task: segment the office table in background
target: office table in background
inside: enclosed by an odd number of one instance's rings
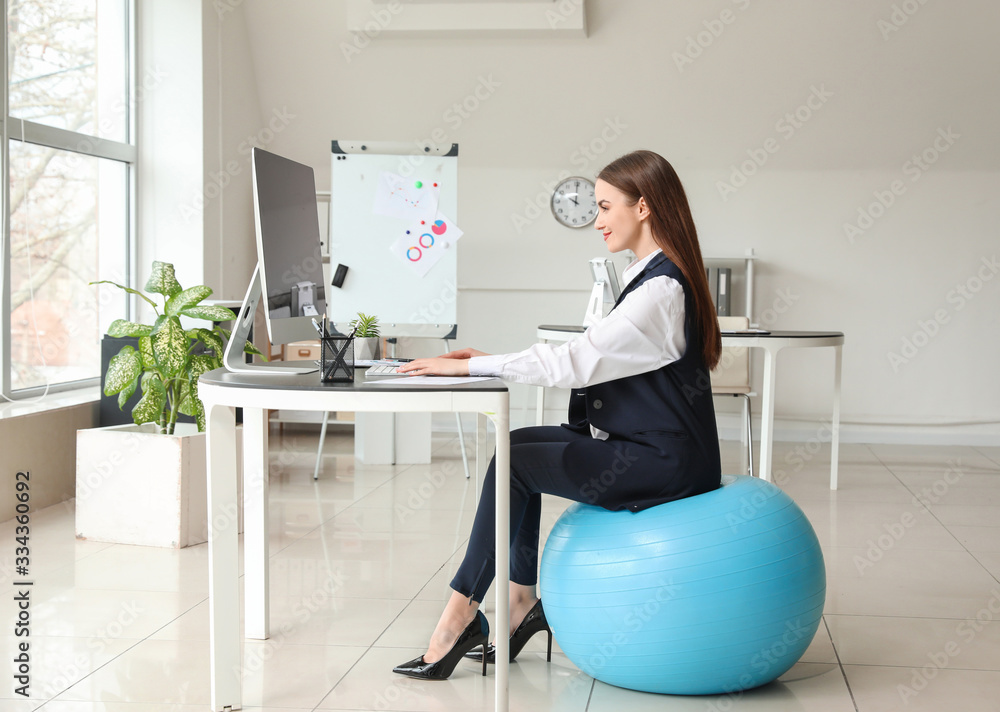
[[[236,452],[234,407],[243,407],[244,420],[243,470],[245,637],[262,640],[269,637],[268,462],[266,410],[282,408],[300,410],[374,412],[477,412],[481,431],[489,418],[496,428],[497,490],[496,541],[509,541],[509,393],[502,381],[496,380],[444,386],[424,385],[410,386],[365,382],[362,371],[356,371],[356,381],[348,384],[320,384],[318,374],[236,374],[220,369],[201,375],[198,393],[205,406],[207,427],[209,591],[211,678],[211,703],[213,711],[241,708],[242,676],[232,674],[242,669],[239,623],[238,519],[232,513],[237,511]],[[497,546],[496,558],[497,604],[495,629],[502,631],[509,629],[509,546]],[[502,712],[508,710],[508,636],[497,635],[496,710]],[[477,465],[482,472],[489,457],[485,450],[485,436],[477,438]]]
[[[723,348],[762,348],[765,354],[762,393],[759,476],[768,481],[772,479],[773,430],[775,386],[778,353],[785,348],[802,348],[833,347],[835,352],[833,404],[831,426],[831,468],[830,489],[835,490],[838,485],[838,461],[839,445],[843,333],[832,331],[772,331],[768,334],[752,333],[729,333],[721,335]],[[540,342],[566,342],[585,332],[583,326],[540,325],[537,329],[537,337]],[[536,424],[544,425],[544,388],[539,387],[537,395],[536,408]]]

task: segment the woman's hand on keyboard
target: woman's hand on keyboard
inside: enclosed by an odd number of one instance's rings
[[[416,359],[410,362],[401,364],[399,368],[399,372],[407,375],[468,376],[469,372],[468,357],[460,357],[449,355],[445,357]]]
[[[460,359],[468,359],[474,357],[487,356],[487,353],[470,348],[467,348],[450,352],[443,354],[440,358]]]

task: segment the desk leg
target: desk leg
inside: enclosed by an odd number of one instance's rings
[[[211,679],[211,708],[219,712],[225,708],[241,709],[241,672],[242,658],[240,646],[239,607],[237,485],[235,413],[232,407],[208,404],[206,413],[207,429],[207,443],[209,594]]]
[[[479,488],[485,477],[491,457],[489,449],[488,420],[487,415],[479,413],[477,417],[476,454],[476,501],[478,502],[481,493]]]
[[[510,486],[510,462],[509,401],[491,415],[496,429],[496,574],[496,662],[495,666],[496,680],[496,712],[508,712],[509,676],[509,602]]]
[[[268,485],[268,438],[266,412],[262,409],[244,408],[244,482],[243,495],[244,517],[244,563],[245,637],[255,639],[267,639],[269,635],[269,580]]]
[[[768,482],[772,481],[772,457],[776,364],[777,353],[765,347],[765,352],[763,372],[761,431],[759,477]]]
[[[835,491],[838,487],[838,473],[839,451],[841,394],[842,360],[842,345],[836,345],[835,350],[834,399],[833,403],[831,451],[831,470],[830,489]]]

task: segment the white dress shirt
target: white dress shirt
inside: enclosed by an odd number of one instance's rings
[[[683,288],[675,279],[662,275],[647,280],[627,295],[609,315],[573,340],[560,344],[536,344],[521,352],[475,357],[469,360],[470,376],[497,376],[507,381],[539,386],[579,388],[656,370],[683,357],[686,345],[684,333],[685,311]],[[657,250],[644,258],[633,262],[624,270],[623,277],[626,288],[661,250]],[[591,426],[593,437],[606,440],[608,434]]]

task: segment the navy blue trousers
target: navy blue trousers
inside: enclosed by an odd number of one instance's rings
[[[510,450],[510,580],[529,587],[537,583],[541,493],[551,495],[619,510],[626,502],[643,500],[649,496],[649,481],[638,477],[600,476],[621,473],[642,455],[642,448],[632,443],[602,441],[560,426],[536,426],[511,431]],[[495,575],[495,457],[487,470],[465,558],[450,585],[456,591],[481,603]],[[571,457],[566,458],[566,449],[573,442]]]

